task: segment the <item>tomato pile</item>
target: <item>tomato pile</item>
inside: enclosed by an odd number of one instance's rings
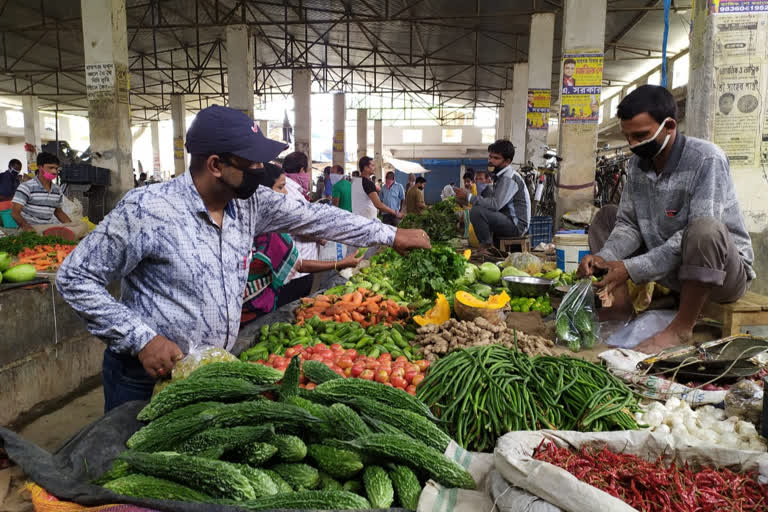
[[[313,346],[296,345],[287,349],[285,355],[270,354],[267,360],[261,359],[253,363],[266,365],[282,371],[286,369],[292,357],[298,355],[302,361],[306,360],[321,361],[338,374],[344,377],[351,377],[374,381],[404,390],[410,394],[415,396],[417,386],[424,378],[424,374],[430,363],[424,359],[410,363],[405,356],[399,356],[393,361],[390,353],[382,354],[376,358],[370,357],[360,354],[354,349],[345,349],[339,344],[326,345],[321,342]],[[309,389],[314,389],[315,383],[309,382],[302,373],[300,380],[300,386]]]

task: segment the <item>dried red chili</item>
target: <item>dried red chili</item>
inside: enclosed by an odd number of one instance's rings
[[[651,462],[634,455],[614,453],[605,447],[600,451],[584,448],[575,452],[567,448],[559,448],[553,442],[542,442],[534,451],[533,458],[561,467],[583,481],[626,502],[631,506],[643,512],[677,511],[682,512],[749,511],[768,511],[768,485],[761,485],[757,482],[755,473],[735,473],[725,468],[716,469],[707,466],[695,471],[686,464],[680,466],[674,463],[666,467],[661,458]]]

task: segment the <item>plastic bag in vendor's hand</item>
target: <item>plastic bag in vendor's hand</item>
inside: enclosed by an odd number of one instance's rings
[[[510,253],[505,260],[500,266],[504,268],[512,266],[529,274],[530,275],[536,274],[541,272],[544,264],[544,262],[536,256],[530,253]]]
[[[595,296],[590,278],[581,280],[571,287],[559,306],[556,317],[556,338],[558,344],[567,346],[572,352],[577,352],[583,349],[591,349],[600,339],[599,325],[595,307]]]
[[[188,354],[180,361],[176,364],[173,370],[171,379],[161,379],[157,381],[153,391],[153,395],[157,394],[168,384],[173,380],[177,380],[186,378],[195,370],[201,366],[214,362],[229,362],[238,360],[236,357],[224,349],[215,347],[208,347],[201,349],[192,348]]]

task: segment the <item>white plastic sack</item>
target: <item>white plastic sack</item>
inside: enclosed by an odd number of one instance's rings
[[[65,214],[71,219],[81,219],[83,216],[83,207],[81,202],[77,199],[69,199],[66,195],[62,195],[62,209]]]
[[[718,467],[726,466],[734,470],[751,471],[757,470],[759,484],[768,483],[768,454],[759,452],[743,451],[714,447],[702,448],[676,445],[673,436],[638,430],[600,433],[588,433],[565,431],[542,430],[512,432],[499,439],[494,454],[494,467],[512,484],[530,492],[565,511],[576,512],[637,512],[635,508],[616,498],[588,484],[582,482],[565,470],[551,464],[533,459],[531,454],[545,440],[553,441],[557,446],[579,449],[583,446],[593,447],[598,450],[605,447],[614,452],[638,455],[649,460],[655,460],[662,456],[665,463],[670,464],[673,460]]]
[[[641,314],[622,328],[615,332],[607,339],[606,344],[610,346],[632,349],[645,340],[666,328],[676,316],[677,312],[673,310],[650,310]]]

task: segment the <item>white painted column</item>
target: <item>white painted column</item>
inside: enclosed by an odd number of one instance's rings
[[[178,176],[182,174],[186,171],[185,156],[185,150],[184,146],[186,131],[186,115],[184,95],[180,94],[173,94],[171,97],[171,113],[173,129],[174,175]]]
[[[344,93],[338,93],[334,94],[333,127],[332,164],[344,167],[345,163],[345,126],[346,106]]]
[[[367,144],[368,126],[367,109],[357,109],[357,156],[358,160],[367,154]]]
[[[227,75],[229,106],[234,109],[240,110],[253,119],[254,113],[254,84],[255,80],[254,55],[254,42],[249,33],[248,25],[228,25],[226,29],[227,65]]]
[[[41,128],[38,97],[32,96],[22,96],[22,104],[24,120],[24,137],[25,145],[31,146],[31,151],[26,151],[27,169],[31,171],[37,170],[36,157],[41,150]]]
[[[150,124],[151,133],[152,155],[153,153],[152,168],[152,176],[157,180],[165,178],[162,174],[161,167],[160,152],[159,121],[152,121]]]
[[[84,49],[85,77],[88,102],[88,112],[91,150],[94,154],[93,165],[111,169],[111,180],[107,200],[107,209],[111,209],[125,193],[134,187],[134,178],[131,153],[132,149],[132,137],[130,125],[129,91],[130,87],[125,0],[81,0]]]
[[[383,178],[383,167],[384,163],[383,156],[383,123],[381,119],[374,120],[374,159],[378,178]]]
[[[311,91],[312,75],[310,70],[307,69],[293,70],[292,80],[294,103],[294,146],[296,151],[304,152],[307,156],[310,163],[312,162],[311,139]]]
[[[517,163],[523,163],[526,152],[525,148],[527,103],[528,75],[528,63],[518,63],[513,65],[513,88],[509,93],[510,104],[509,113],[510,117],[509,121],[505,118],[505,123],[509,123],[510,127],[510,132],[509,139],[513,144],[515,148],[515,157],[514,161]]]
[[[269,121],[267,120],[258,120],[260,132],[261,131],[265,137],[269,138]]]
[[[511,140],[512,134],[513,106],[514,108],[514,91],[511,89],[507,89],[502,92],[503,104],[501,111],[499,123],[500,127],[499,133],[497,139],[506,139]]]
[[[598,127],[597,118],[593,121],[564,119],[561,111],[559,127],[559,155],[563,158],[559,174],[559,187],[557,191],[557,203],[556,224],[563,213],[576,210],[592,204],[594,192],[593,184],[595,177],[595,152],[597,147]],[[575,54],[580,55],[599,54],[600,76],[595,78],[600,85],[602,78],[602,55],[604,47],[606,9],[607,5],[606,0],[565,0],[564,9],[562,55]],[[583,95],[565,95],[561,86],[560,105],[569,105],[578,112],[590,110],[589,99],[584,104]],[[578,72],[578,68],[588,63],[579,61],[575,75],[576,86],[587,86]],[[588,64],[597,66],[597,61],[593,60]],[[562,64],[559,84],[562,83]],[[595,90],[599,93],[599,84]]]
[[[530,33],[527,95],[533,99],[535,105],[529,105],[526,97],[527,120],[526,125],[526,142],[525,161],[531,161],[537,166],[544,164],[542,147],[546,145],[548,127],[549,109],[551,101],[552,66],[554,40],[555,18],[555,13],[537,13],[532,15]]]

